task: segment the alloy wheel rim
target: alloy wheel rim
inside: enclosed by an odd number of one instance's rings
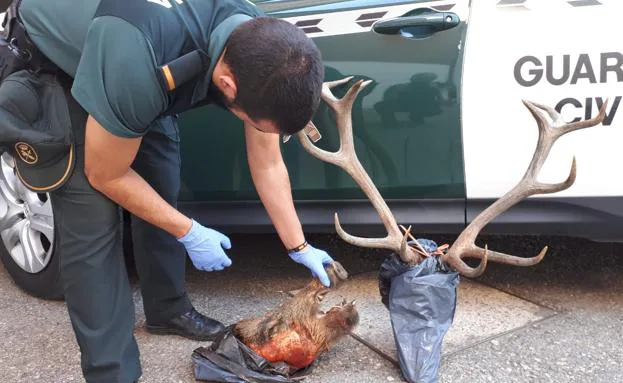
[[[34,274],[43,271],[49,263],[53,252],[54,244],[54,224],[52,204],[48,193],[36,193],[26,188],[16,175],[14,160],[8,153],[2,153],[0,160],[0,237],[6,250],[17,265],[25,272]]]

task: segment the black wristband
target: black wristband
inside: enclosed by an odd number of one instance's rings
[[[292,253],[297,252],[303,250],[306,246],[307,248],[308,242],[305,240],[302,244],[298,246],[288,250],[288,253]]]

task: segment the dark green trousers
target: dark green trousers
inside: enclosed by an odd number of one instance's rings
[[[81,366],[86,381],[96,383],[135,382],[141,374],[139,351],[133,332],[135,319],[132,291],[127,275],[122,250],[122,227],[121,210],[116,204],[91,187],[84,174],[84,136],[87,114],[66,91],[74,129],[77,139],[75,171],[66,185],[51,194],[60,246],[58,250],[67,309],[81,353]],[[184,248],[173,236],[132,216],[132,230],[134,253],[147,322],[154,323],[165,321],[188,310],[191,306],[184,288],[185,258]],[[175,206],[180,184],[179,135],[175,118],[168,118],[158,122],[159,126],[145,135],[133,167],[166,201]]]

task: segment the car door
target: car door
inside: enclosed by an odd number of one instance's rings
[[[471,25],[466,40],[466,53],[463,78],[463,133],[466,171],[467,219],[470,220],[493,200],[499,198],[516,184],[524,174],[536,148],[538,133],[536,121],[521,101],[525,99],[546,105],[558,111],[565,122],[576,122],[597,116],[601,107],[608,100],[605,117],[600,125],[567,134],[556,141],[538,176],[539,182],[558,183],[567,178],[574,156],[577,161],[577,173],[574,184],[568,189],[551,194],[540,194],[518,204],[488,226],[489,232],[575,236],[604,241],[621,240],[623,217],[623,177],[615,167],[622,162],[623,119],[620,115],[623,78],[623,54],[618,23],[603,22],[623,12],[623,3],[619,0],[499,0],[495,1],[476,1],[470,10]]]
[[[453,229],[464,224],[465,185],[460,120],[461,67],[469,7],[468,0],[442,1],[348,0],[273,0],[254,2],[269,15],[283,18],[298,26],[313,39],[322,52],[327,81],[353,76],[357,79],[369,79],[373,82],[361,92],[353,108],[352,116],[357,153],[364,166],[400,221],[429,231]],[[246,161],[242,124],[227,113],[210,106],[182,115],[183,179],[182,202],[233,203],[257,200]],[[295,138],[283,144],[283,155],[290,174],[291,183],[304,223],[333,225],[333,211],[339,208],[341,220],[346,223],[379,223],[378,218],[363,194],[349,175],[335,166],[321,162],[307,153]],[[313,119],[323,137],[316,145],[329,150],[337,149],[339,142],[332,115],[324,104]],[[208,219],[233,220],[232,215],[217,218],[213,213]],[[341,97],[348,86],[334,90]]]

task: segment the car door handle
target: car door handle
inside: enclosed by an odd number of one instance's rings
[[[420,29],[430,34],[456,27],[461,22],[457,14],[449,12],[440,12],[429,9],[423,9],[421,10],[416,10],[417,15],[406,16],[384,20],[377,21],[372,27],[373,31],[382,34],[387,34],[392,35],[401,33],[406,29]]]

